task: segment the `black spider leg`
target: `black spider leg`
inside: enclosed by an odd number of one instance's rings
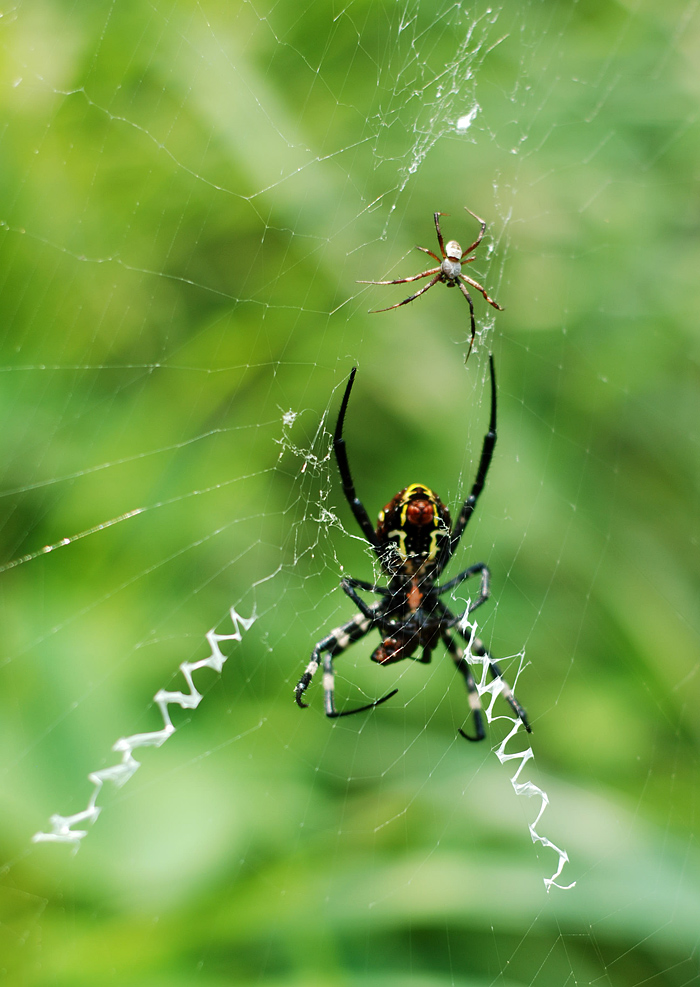
[[[482,741],[486,735],[482,706],[475,680],[469,663],[464,657],[464,652],[447,632],[443,630],[441,637],[457,669],[463,677],[467,688],[469,705],[474,721],[476,735],[472,738],[461,727],[458,732],[466,739],[473,742]]]
[[[470,603],[467,611],[458,618],[460,620],[467,614],[471,613],[489,599],[490,593],[490,571],[484,563],[475,563],[445,584],[434,587],[434,592],[439,596],[449,591],[459,585],[464,581],[477,574],[481,574],[481,583],[479,595],[476,600]]]
[[[360,613],[341,627],[336,628],[314,647],[309,663],[295,690],[295,700],[302,709],[309,705],[303,702],[302,698],[320,664],[323,663],[324,702],[326,715],[335,718],[369,710],[385,702],[397,693],[395,689],[380,699],[352,710],[337,711],[334,704],[334,672],[332,664],[333,659],[344,652],[351,644],[362,639],[369,631],[375,627],[382,612],[382,602],[368,605],[355,593],[353,586],[385,596],[389,595],[388,589],[347,577],[341,581],[341,587],[358,607]],[[325,658],[320,659],[325,651]]]
[[[345,592],[348,592],[345,586],[362,589],[362,590],[384,596],[390,595],[390,590],[386,587],[381,586],[362,580],[347,576],[342,579],[341,585]],[[355,595],[348,593],[355,602],[365,603],[358,597],[355,601]]]
[[[325,712],[329,718],[337,718],[363,712],[368,711],[382,704],[395,695],[398,691],[398,688],[393,690],[380,699],[359,707],[349,710],[338,711],[335,707],[334,702],[334,673],[332,664],[332,660],[337,655],[327,653],[323,660],[324,675],[323,680]]]
[[[363,589],[368,592],[372,592],[385,597],[389,596],[389,589],[382,587],[349,577],[344,577],[340,585],[343,590],[355,604],[364,616],[370,618],[373,622],[377,622],[377,604],[369,605],[355,592],[355,588]]]
[[[336,655],[343,653],[351,644],[362,639],[373,628],[373,619],[362,614],[358,614],[344,625],[334,629],[314,647],[310,661],[295,689],[295,698],[298,705],[302,708],[307,708],[308,704],[302,701],[302,697],[309,686],[315,673],[320,665],[322,660],[321,656],[326,652],[329,659]],[[324,659],[324,672],[326,671]]]
[[[391,594],[387,588],[349,577],[345,577],[341,582],[341,587],[355,604],[364,616],[372,621],[372,626],[376,626],[384,615],[384,604],[375,604],[371,606],[365,603],[354,590],[357,588],[381,595],[386,600]],[[324,662],[324,690],[327,715],[333,717],[348,715],[369,710],[385,702],[397,693],[399,689],[395,689],[380,699],[353,710],[336,712],[333,703],[333,674],[332,665],[329,661],[329,668]],[[327,690],[325,677],[329,672],[331,676],[331,691],[330,698]]]
[[[528,733],[532,732],[525,710],[515,696],[504,676],[500,667],[482,641],[476,637],[472,638],[470,634],[464,630],[462,621],[464,616],[456,617],[448,613],[451,618],[450,624],[467,643],[471,642],[470,649],[472,654],[487,659],[489,671],[493,679],[498,679],[501,684],[501,693],[525,727]]]
[[[466,527],[475,509],[479,497],[484,487],[486,478],[492,459],[497,437],[497,407],[496,384],[493,355],[489,355],[489,360],[491,383],[491,406],[489,430],[484,437],[479,465],[476,478],[471,491],[464,503],[455,524],[450,538],[439,560],[437,567],[437,575],[442,571],[456,550]]]
[[[324,651],[328,651],[340,654],[354,641],[358,641],[367,634],[372,627],[373,621],[362,614],[358,614],[342,626],[335,628],[323,639],[314,646],[309,663],[295,688],[295,700],[300,708],[308,708],[308,704],[301,699],[309,686],[321,662],[321,656]]]
[[[349,465],[343,431],[344,421],[357,368],[352,369],[341,405],[334,434],[333,447],[343,487],[343,492],[358,523],[366,539],[379,557],[380,549],[375,530],[364,506],[356,493]]]
[[[331,718],[337,718],[362,712],[368,711],[385,702],[397,693],[398,689],[393,690],[380,699],[354,709],[341,711],[336,710],[334,702],[334,681],[333,658],[340,654],[354,640],[359,640],[348,635],[350,639],[346,644],[344,638],[336,636],[337,646],[345,645],[339,651],[334,648],[329,649],[323,660],[324,676],[323,674],[324,703],[326,715]],[[362,618],[369,623],[368,630],[376,625],[377,617],[383,607],[381,603],[369,606],[358,596],[353,587],[357,587],[386,596],[388,592],[385,588],[347,577],[341,581],[341,588],[353,601],[361,612],[350,624],[358,624],[364,626]]]

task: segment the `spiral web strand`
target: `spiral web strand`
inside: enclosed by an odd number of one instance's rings
[[[90,773],[87,777],[94,787],[86,808],[80,812],[69,816],[54,814],[50,817],[51,830],[47,832],[41,831],[34,834],[32,842],[49,842],[72,843],[77,849],[88,830],[72,828],[83,823],[94,824],[102,809],[96,804],[104,782],[111,782],[118,788],[122,788],[142,765],[132,754],[137,748],[160,747],[172,736],[176,729],[171,720],[168,707],[175,703],[183,709],[197,709],[203,697],[194,684],[193,673],[205,667],[220,673],[227,659],[218,645],[222,641],[242,641],[241,627],[246,632],[257,619],[254,613],[248,618],[244,618],[231,606],[230,614],[234,629],[233,634],[218,634],[212,627],[205,636],[212,652],[207,658],[194,662],[182,662],[179,666],[190,692],[159,690],[152,699],[159,707],[163,721],[163,729],[136,734],[117,740],[111,750],[122,754],[121,763]]]

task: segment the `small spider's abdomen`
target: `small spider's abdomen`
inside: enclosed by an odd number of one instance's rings
[[[461,262],[460,257],[455,258],[448,256],[441,262],[441,270],[444,277],[450,281],[457,279],[461,272]],[[448,247],[453,246],[459,248],[459,244],[454,243],[452,244],[448,244]]]

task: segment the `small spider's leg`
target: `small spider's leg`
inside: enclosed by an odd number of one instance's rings
[[[525,710],[518,701],[506,680],[499,666],[481,640],[475,637],[471,639],[469,635],[460,625],[456,625],[456,630],[467,642],[471,641],[471,652],[476,655],[487,659],[490,673],[493,679],[498,679],[501,684],[501,693],[525,727],[528,732],[532,732]]]
[[[481,228],[477,238],[462,254],[462,261],[466,255],[478,247],[485,233],[487,223],[475,214],[469,208],[465,206],[466,211],[470,213],[481,225]]]
[[[380,310],[371,310],[371,314],[388,311],[402,306],[414,300],[431,288],[441,280],[441,273],[438,273],[429,283],[414,294],[400,302],[396,304]]]
[[[434,222],[435,224],[438,242],[440,247],[443,259],[447,256],[446,253],[443,238],[440,227],[439,221],[439,217],[447,214],[439,212],[434,212]]]
[[[332,665],[333,656],[328,654],[324,657],[323,664],[324,671],[323,678],[325,713],[330,718],[337,718],[370,710],[392,698],[399,690],[395,689],[380,699],[360,707],[353,709],[340,711],[336,710],[334,703],[334,673]]]
[[[343,432],[344,420],[356,372],[356,367],[351,372],[341,405],[334,434],[333,446],[343,488],[343,492],[352,512],[366,539],[379,556],[379,546],[374,527],[361,500],[357,496],[349,465]]]
[[[454,588],[470,577],[479,573],[481,574],[481,580],[480,593],[476,600],[471,603],[466,613],[470,613],[485,602],[490,597],[490,571],[484,563],[476,563],[465,570],[445,584],[435,587],[434,591],[438,596]],[[466,614],[463,614],[456,618],[456,623],[459,623]]]
[[[472,349],[474,343],[476,330],[474,310],[472,299],[463,281],[461,276],[456,278],[456,282],[461,291],[466,299],[470,309],[470,316],[471,336],[468,350],[465,359],[465,364],[466,364]]]
[[[441,259],[433,252],[427,248],[423,247],[419,245],[416,245],[416,249],[418,249],[434,258],[436,260],[441,264]]]
[[[314,647],[309,664],[295,688],[295,699],[300,708],[307,708],[308,704],[302,702],[302,696],[308,688],[321,662],[321,656],[324,651],[334,656],[341,654],[353,643],[365,636],[374,627],[374,613],[369,617],[359,612],[354,618],[343,625],[334,629],[321,641]]]
[[[443,632],[442,637],[445,645],[457,669],[463,677],[467,688],[469,704],[474,720],[476,736],[472,737],[460,728],[458,733],[468,741],[476,742],[483,740],[486,735],[484,724],[482,706],[472,671],[464,656],[464,652],[447,633]]]
[[[504,308],[497,303],[489,296],[484,288],[476,281],[465,274],[460,275],[467,283],[480,292],[481,292],[486,301],[493,307],[499,311],[504,311]]]
[[[378,281],[373,281],[361,280],[355,282],[359,283],[375,285],[392,285],[413,282],[437,273],[442,269],[440,268],[433,268],[411,277],[401,279]]]

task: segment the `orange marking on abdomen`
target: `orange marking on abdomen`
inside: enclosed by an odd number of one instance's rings
[[[411,587],[407,593],[407,600],[410,610],[414,613],[419,607],[423,598],[423,594],[419,588],[415,579],[413,579]]]

